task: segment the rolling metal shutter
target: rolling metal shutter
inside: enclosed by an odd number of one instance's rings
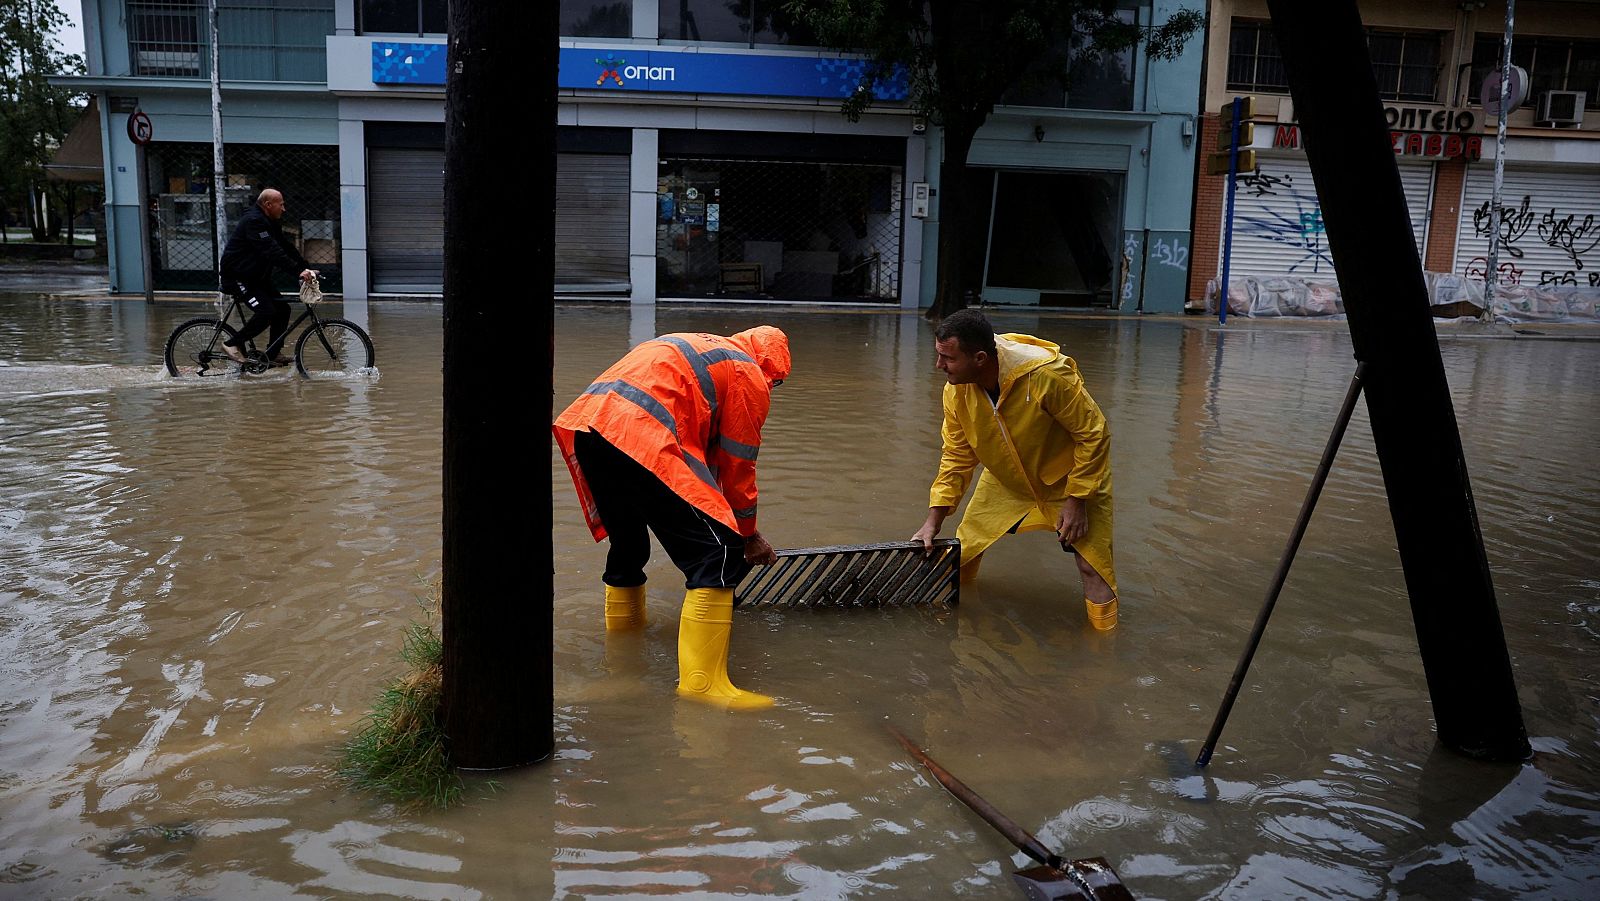
[[[442,293],[443,284],[444,212],[444,151],[432,149],[372,147],[368,151],[368,187],[369,209],[368,247],[373,293]]]
[[[1600,172],[1592,168],[1538,169],[1507,163],[1504,175],[1501,201],[1507,216],[1498,260],[1504,281],[1526,285],[1553,284],[1600,285]],[[1489,240],[1492,227],[1493,164],[1487,161],[1469,167],[1458,221],[1455,272],[1481,279],[1485,275]]]
[[[1230,278],[1248,275],[1260,277],[1288,276],[1333,280],[1335,274],[1309,164],[1303,157],[1260,157],[1258,171],[1241,175],[1237,183]],[[1419,254],[1424,246],[1434,165],[1400,163],[1399,170]],[[1221,272],[1220,250],[1216,272]]]
[[[628,155],[561,153],[557,154],[557,187],[555,229],[555,280],[557,291],[625,293],[629,290],[629,161]]]

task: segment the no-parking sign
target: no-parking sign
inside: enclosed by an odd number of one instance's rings
[[[149,143],[153,136],[153,127],[149,116],[137,109],[127,117],[127,132],[130,139],[137,145],[144,145]]]

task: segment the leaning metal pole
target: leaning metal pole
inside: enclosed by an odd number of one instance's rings
[[[1360,395],[1365,363],[1358,363],[1318,466],[1307,492],[1263,604],[1225,693],[1209,733],[1196,759],[1196,768],[1204,768],[1209,762],[1243,683],[1294,560],[1338,451]]]
[[[474,769],[502,769],[549,758],[554,744],[553,647],[552,484],[549,468],[528,463],[550,453],[552,412],[555,158],[559,4],[470,0],[450,3],[446,101],[443,387],[442,564],[443,681],[440,714],[453,766]],[[521,219],[509,225],[505,213],[513,180]],[[515,371],[485,364],[485,355],[514,355]]]
[[[1483,319],[1492,322],[1494,296],[1499,279],[1498,257],[1504,226],[1504,210],[1502,198],[1511,65],[1511,53],[1514,24],[1515,0],[1506,0],[1505,26],[1500,70],[1496,145],[1492,197],[1491,231],[1485,279]]]
[[[1439,740],[1446,747],[1476,759],[1524,759],[1529,747],[1416,244],[1355,0],[1267,0],[1319,199],[1357,360],[1365,363],[1364,393],[1386,489]]]

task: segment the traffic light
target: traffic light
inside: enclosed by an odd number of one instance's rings
[[[1208,175],[1227,174],[1231,171],[1250,171],[1256,168],[1255,151],[1247,149],[1254,141],[1255,98],[1251,96],[1242,96],[1222,106],[1219,111],[1219,131],[1218,150],[1207,158],[1206,170]],[[1237,164],[1233,164],[1232,156],[1237,152]],[[1237,140],[1234,134],[1237,127]]]

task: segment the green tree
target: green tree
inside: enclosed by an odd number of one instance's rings
[[[976,225],[967,209],[963,175],[973,138],[1008,90],[1052,83],[1067,87],[1073,64],[1143,44],[1149,57],[1173,59],[1205,21],[1200,10],[1182,9],[1156,27],[1141,27],[1119,18],[1116,0],[790,0],[788,8],[808,21],[824,43],[839,50],[864,54],[872,61],[860,90],[843,104],[841,111],[853,121],[871,106],[874,87],[901,67],[909,74],[911,108],[942,129],[944,151],[940,171],[940,222],[936,297],[928,317],[938,319],[963,307],[962,252]]]
[[[0,0],[0,223],[9,219],[8,210],[23,215],[38,242],[59,236],[60,215],[44,216],[46,208],[55,212],[65,209],[66,188],[49,184],[43,168],[83,110],[74,91],[47,84],[51,75],[82,73],[82,58],[63,53],[55,36],[68,22],[55,0]],[[47,193],[54,199],[46,203]]]

